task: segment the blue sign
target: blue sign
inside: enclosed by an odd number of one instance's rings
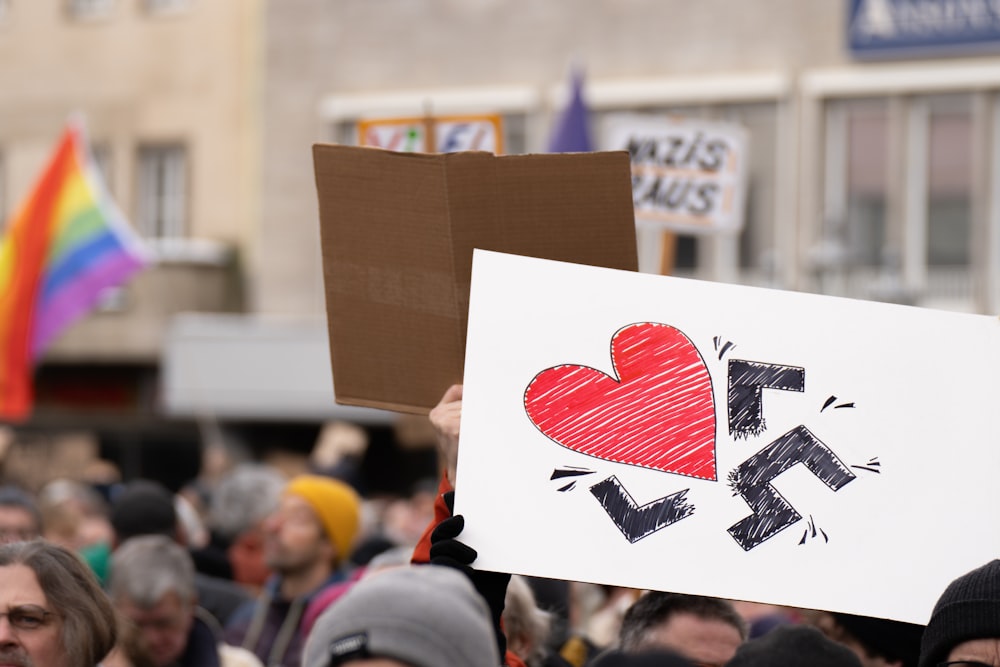
[[[847,28],[849,48],[854,55],[861,57],[909,56],[924,56],[950,52],[976,52],[1000,50],[1000,3],[993,0],[849,0],[849,12]]]

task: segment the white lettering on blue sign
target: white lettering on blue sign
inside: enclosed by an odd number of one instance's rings
[[[858,55],[886,53],[897,51],[919,55],[934,50],[961,48],[972,50],[987,48],[1000,48],[1000,0],[851,0],[848,27],[848,35],[851,49]]]

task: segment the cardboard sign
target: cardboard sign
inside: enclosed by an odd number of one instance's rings
[[[1000,456],[994,437],[1000,355],[1000,319],[602,269],[477,251],[473,274],[455,511],[467,518],[462,540],[478,551],[481,569],[822,609],[925,623],[937,598],[951,580],[1000,554],[1000,487],[995,482]]]
[[[622,152],[563,155],[495,156],[481,151],[437,155],[398,153],[369,148],[317,144],[313,149],[318,195],[327,311],[335,392],[338,403],[421,413],[433,407],[450,385],[462,380],[472,251],[481,248],[628,270],[637,269],[635,232],[630,193],[628,155]]]
[[[499,115],[481,115],[477,116],[414,117],[370,120],[363,120],[358,122],[358,144],[402,152],[432,152],[487,151],[497,154],[502,153],[502,121]]]
[[[747,141],[745,129],[737,125],[689,119],[628,114],[613,114],[606,119],[603,133],[605,147],[611,150],[628,150],[632,160],[633,192],[637,222],[687,234],[729,232],[739,231],[743,226],[746,183]]]

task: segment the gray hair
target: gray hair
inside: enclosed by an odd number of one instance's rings
[[[166,594],[175,593],[183,603],[195,603],[197,599],[195,583],[195,570],[191,556],[185,549],[169,538],[159,535],[136,536],[127,540],[113,553],[109,589],[114,600],[126,599],[139,606],[147,608],[156,605]]]
[[[631,605],[624,615],[619,634],[620,648],[627,652],[638,651],[648,647],[647,641],[650,633],[662,624],[679,614],[690,614],[702,619],[720,621],[731,626],[739,632],[742,641],[746,641],[748,634],[748,628],[746,622],[738,613],[728,600],[703,596],[665,592],[651,591],[643,595]]]
[[[63,547],[40,540],[16,542],[0,546],[0,567],[24,565],[33,571],[46,598],[53,611],[62,617],[61,641],[71,667],[92,667],[104,659],[114,646],[118,638],[118,617],[107,595],[101,589],[93,572],[78,556]]]
[[[228,542],[235,540],[240,534],[252,527],[271,513],[277,506],[282,492],[287,482],[284,476],[271,466],[260,464],[247,463],[238,465],[225,477],[219,483],[212,495],[209,512],[208,523],[213,530]]]
[[[519,645],[524,662],[530,667],[541,665],[544,659],[546,646],[552,628],[552,615],[538,607],[534,593],[524,576],[512,575],[505,596],[505,605],[502,616],[509,645]]]

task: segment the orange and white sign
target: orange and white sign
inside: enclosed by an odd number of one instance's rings
[[[502,154],[502,121],[499,115],[417,117],[363,120],[358,122],[358,145],[378,147],[401,152],[437,152],[442,153],[479,150]]]

